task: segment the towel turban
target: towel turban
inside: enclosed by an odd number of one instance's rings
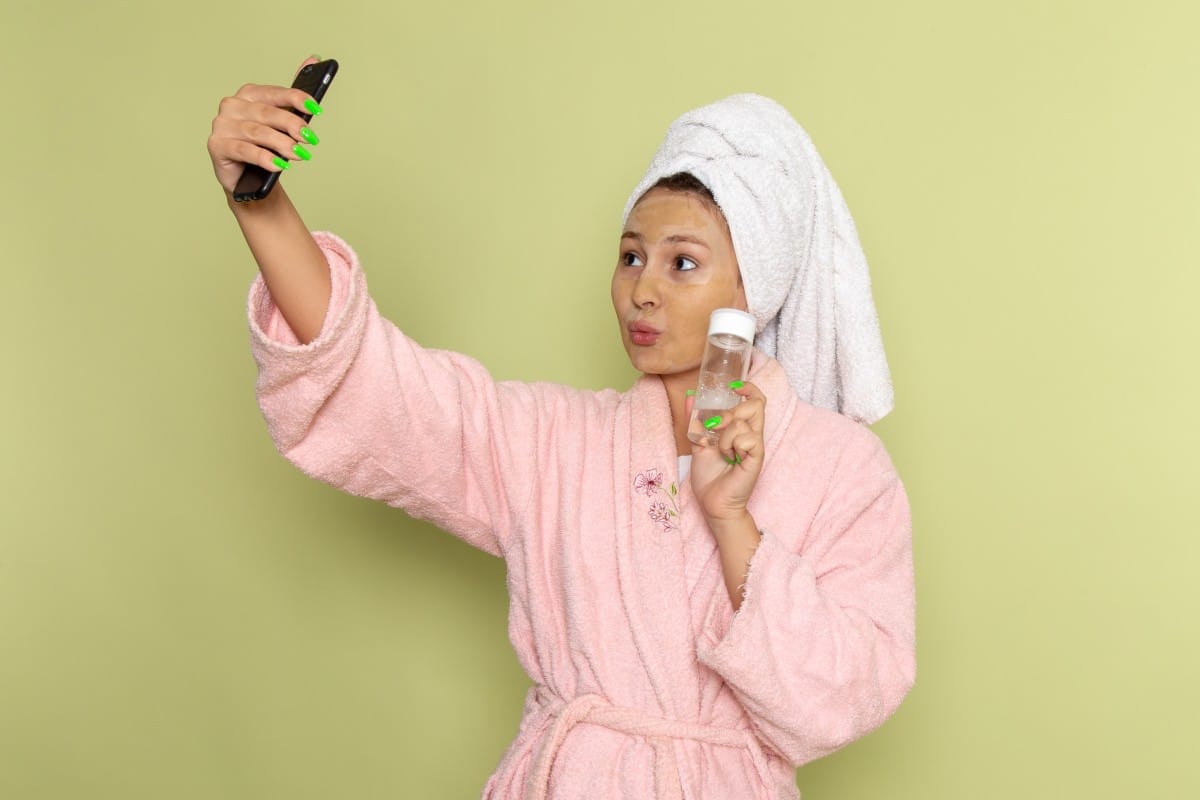
[[[756,347],[780,361],[794,390],[808,403],[839,412],[868,424],[883,418],[893,407],[893,391],[871,291],[868,267],[852,218],[838,188],[806,132],[782,106],[767,97],[742,93],[688,112],[673,122],[642,180],[625,203],[623,222],[639,199],[662,178],[688,172],[710,189],[728,224],[750,310],[757,322]]]

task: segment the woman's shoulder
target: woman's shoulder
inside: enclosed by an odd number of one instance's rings
[[[835,411],[815,406],[798,396],[788,383],[782,367],[776,360],[765,357],[755,377],[761,380],[768,399],[768,417],[773,411],[782,415],[777,447],[810,469],[821,463],[829,469],[847,468],[878,471],[891,471],[893,467],[882,440],[866,424]]]
[[[845,464],[857,464],[883,471],[892,470],[891,460],[881,439],[865,424],[837,412],[813,406],[797,398],[799,409],[800,424],[797,428],[797,435],[809,444],[810,449],[818,449],[836,458],[838,462]]]

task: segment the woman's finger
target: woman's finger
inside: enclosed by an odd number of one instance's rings
[[[727,462],[740,462],[748,454],[761,454],[763,446],[763,440],[761,432],[753,429],[747,420],[737,419],[732,421],[721,430],[717,448]]]
[[[243,122],[238,129],[239,137],[252,142],[262,147],[270,149],[289,159],[299,157],[306,161],[312,154],[303,143],[315,144],[317,140],[314,134],[301,125],[291,129],[281,130],[271,126],[253,122]]]
[[[752,382],[741,382],[741,386],[732,386],[735,393],[745,398],[749,401],[755,401],[765,408],[767,399],[765,395],[757,385]]]
[[[246,151],[242,144],[269,150],[287,159],[297,159],[308,160],[313,153],[291,133],[280,131],[270,126],[253,121],[227,119],[214,122],[212,136],[210,140],[210,151],[214,157],[236,160],[241,160]]]
[[[723,426],[735,420],[747,421],[754,430],[762,430],[765,420],[765,404],[763,398],[746,398],[736,406],[721,413]]]
[[[274,102],[267,102],[248,96],[237,95],[225,98],[221,101],[216,121],[225,120],[239,120],[256,122],[295,134],[306,124],[301,116],[293,112],[293,108],[307,112],[302,103],[310,96],[301,91],[289,89],[281,92],[269,92],[259,96]],[[259,87],[271,89],[280,89],[283,87]],[[279,103],[289,104],[280,107]]]
[[[262,147],[270,149],[287,158],[311,159],[311,152],[307,147],[317,144],[319,140],[314,132],[304,124],[303,120],[288,111],[258,105],[253,108],[237,109],[217,117],[213,122],[212,131],[214,140],[245,140]]]
[[[297,159],[297,154],[292,154],[290,158],[284,156],[275,150],[262,147],[240,139],[228,141],[220,151],[220,156],[231,161],[255,165],[272,172],[288,169],[291,161]]]
[[[271,85],[245,84],[233,96],[223,98],[219,106],[219,115],[248,116],[258,119],[263,119],[263,115],[274,108],[297,114],[317,115],[321,112],[312,96],[300,89]]]
[[[718,434],[723,434],[736,421],[744,421],[755,431],[761,433],[765,424],[765,407],[766,397],[753,383],[733,382],[737,385],[730,384],[733,391],[744,399],[734,407],[723,410],[706,419],[701,421],[705,428]],[[694,399],[691,395],[685,401],[686,412],[690,419]]]
[[[318,55],[311,55],[304,59],[299,66],[296,71],[294,78],[298,76],[301,71],[308,65],[318,63],[322,60]]]
[[[761,436],[753,432],[745,432],[734,437],[730,450],[735,460],[745,460],[749,458],[757,458],[762,456],[763,446],[763,441]]]
[[[312,97],[303,91],[289,87],[248,83],[239,88],[235,94],[221,99],[208,141],[208,148],[218,182],[228,191],[232,191],[248,163],[273,172],[289,168],[291,162],[312,159],[312,148],[320,140],[301,114],[316,115],[321,111]],[[305,59],[299,69],[319,60],[316,56]]]
[[[735,422],[752,424],[756,416],[762,416],[753,409],[743,409],[742,404],[733,408],[722,410],[715,414],[700,421],[706,429],[718,435],[724,434]]]

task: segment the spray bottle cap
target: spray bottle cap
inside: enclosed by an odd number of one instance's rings
[[[719,334],[731,334],[739,337],[748,342],[753,342],[756,326],[756,319],[748,313],[735,308],[718,308],[713,311],[710,320],[708,335]]]

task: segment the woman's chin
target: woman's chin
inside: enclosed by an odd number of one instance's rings
[[[660,375],[664,373],[664,366],[661,362],[661,359],[655,358],[654,354],[646,352],[643,348],[640,352],[636,350],[628,353],[630,362],[634,369],[646,375]]]
[[[661,360],[646,357],[636,358],[631,354],[630,361],[634,369],[646,376],[656,376],[665,380],[690,379],[693,385],[697,381],[698,364],[680,366],[676,364],[665,363]]]

